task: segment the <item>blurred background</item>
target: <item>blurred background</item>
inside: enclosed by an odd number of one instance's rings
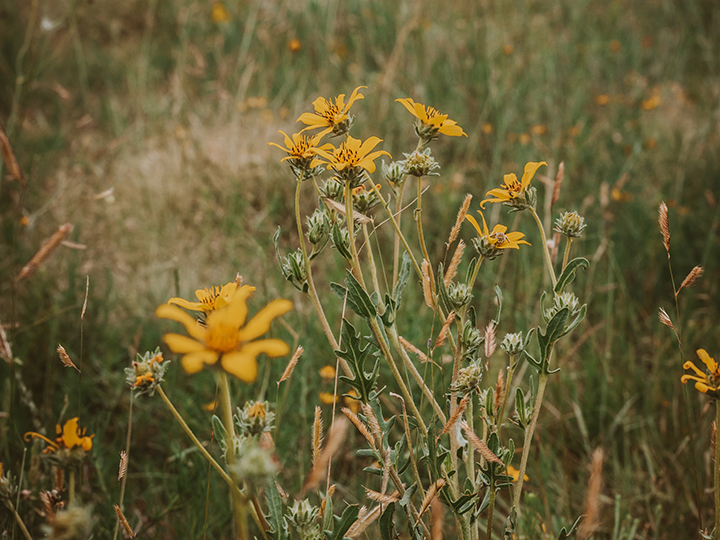
[[[168,325],[153,319],[154,308],[172,296],[192,297],[194,289],[233,281],[237,272],[258,288],[255,309],[276,296],[292,298],[296,305],[276,334],[307,350],[288,389],[274,389],[286,362],[263,362],[257,383],[237,388],[237,400],[261,397],[277,403],[280,424],[275,436],[287,490],[298,491],[310,459],[310,426],[319,391],[332,391],[317,370],[334,361],[307,300],[281,278],[271,239],[279,225],[282,251],[298,247],[292,215],[294,180],[269,142],[300,130],[294,120],[320,95],[330,97],[366,85],[365,99],[353,105],[355,137],[378,136],[396,160],[415,146],[411,117],[395,99],[407,96],[438,109],[460,124],[469,137],[437,140],[432,150],[442,169],[424,200],[425,232],[438,262],[464,194],[474,195],[473,207],[510,172],[521,173],[526,161],[548,161],[537,182],[541,208],[547,208],[545,188],[564,162],[564,183],[558,204],[543,216],[548,227],[562,210],[579,210],[589,225],[573,251],[592,262],[575,287],[589,307],[586,320],[556,355],[561,371],[552,381],[530,463],[525,529],[532,538],[550,538],[582,513],[592,449],[603,447],[605,459],[599,538],[695,538],[701,523],[711,526],[710,399],[680,384],[683,359],[672,332],[657,321],[658,307],[665,307],[681,336],[686,360],[699,348],[720,356],[718,306],[720,194],[720,6],[716,1],[503,1],[297,0],[293,1],[91,0],[0,0],[0,116],[25,177],[20,182],[4,167],[0,176],[0,318],[18,362],[0,362],[0,461],[20,470],[26,431],[77,415],[95,436],[95,446],[83,473],[84,498],[95,504],[97,539],[113,535],[118,451],[124,448],[130,402],[123,371],[137,351],[154,350]],[[228,534],[230,517],[224,488],[203,462],[158,399],[136,401],[126,509],[155,538],[196,538],[203,532],[207,488],[218,498],[207,525],[213,538]],[[540,251],[527,249],[483,267],[475,296],[480,313],[493,315],[492,286],[498,280],[506,296],[500,336],[536,324],[543,272]],[[201,406],[213,400],[215,387],[211,372],[188,377],[176,366],[168,372],[168,392],[201,438],[210,439],[210,413]],[[351,444],[334,469],[342,500],[361,502],[366,479]],[[694,287],[680,292],[677,316],[667,256],[657,224],[659,202],[669,206],[672,263],[677,285],[696,264],[706,271]],[[66,222],[73,231],[31,278],[13,280],[45,240]],[[488,215],[540,242],[531,219],[495,206]],[[318,262],[316,282],[342,279],[337,254],[329,249]],[[27,454],[27,488],[43,485],[45,471]],[[57,361],[57,344],[61,342],[82,369],[82,378]],[[419,297],[406,307],[413,318],[422,310]],[[88,277],[89,293],[85,317],[80,318]],[[303,204],[311,214],[315,202],[309,194]],[[27,511],[33,529],[43,520]],[[0,528],[10,528],[10,516],[3,515]],[[33,494],[25,509],[40,505]],[[327,283],[321,293],[333,303]]]

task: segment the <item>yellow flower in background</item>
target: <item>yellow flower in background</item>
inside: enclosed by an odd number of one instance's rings
[[[327,380],[333,380],[335,377],[336,372],[335,367],[334,367],[330,365],[326,365],[318,371],[322,379]]]
[[[67,421],[62,428],[56,424],[56,432],[58,437],[53,441],[38,433],[34,432],[27,432],[24,436],[25,441],[29,441],[32,438],[42,439],[50,445],[42,451],[47,454],[53,453],[63,449],[72,449],[78,447],[82,448],[85,452],[89,452],[92,448],[92,439],[95,435],[86,436],[86,428],[79,429],[79,418],[75,417]]]
[[[364,141],[348,136],[346,140],[337,148],[329,143],[316,149],[318,156],[311,164],[312,167],[322,164],[327,164],[338,173],[346,172],[356,176],[360,173],[359,169],[364,169],[371,173],[375,171],[376,167],[374,162],[379,156],[386,155],[391,157],[389,153],[385,151],[371,151],[382,141],[378,137],[372,136]]]
[[[298,118],[297,122],[302,122],[308,126],[301,131],[320,128],[323,130],[317,135],[321,137],[333,131],[337,135],[346,133],[350,126],[348,111],[355,101],[365,98],[358,92],[366,86],[359,86],[352,93],[346,104],[345,101],[345,94],[341,94],[336,97],[334,101],[319,96],[313,103],[315,113],[304,113]]]
[[[202,311],[207,313],[225,307],[238,290],[238,286],[237,282],[230,282],[225,285],[196,290],[195,292],[198,302],[191,302],[181,298],[175,297],[168,300],[167,304],[174,304],[193,311]],[[240,289],[248,289],[253,292],[256,288],[245,285]]]
[[[355,389],[352,389],[345,395],[343,399],[346,406],[348,408],[354,413],[357,414],[361,409],[361,404],[362,402],[358,399],[353,398],[360,398]]]
[[[292,304],[289,300],[281,299],[273,300],[251,319],[246,321],[248,311],[247,300],[254,291],[253,287],[243,286],[236,292],[225,306],[209,313],[203,326],[199,324],[193,317],[175,305],[165,304],[158,307],[155,313],[159,317],[173,320],[183,324],[189,336],[170,333],[163,336],[165,342],[173,352],[183,354],[181,361],[185,372],[192,374],[201,371],[205,365],[214,366],[219,362],[222,369],[247,383],[253,382],[257,376],[257,356],[262,353],[270,357],[278,357],[288,354],[289,348],[285,342],[279,339],[256,339],[269,331],[272,320],[292,309]]]
[[[320,392],[319,395],[319,399],[322,404],[327,405],[332,405],[332,404],[337,402],[338,400],[337,395],[336,397],[333,393],[327,392]]]
[[[317,146],[322,138],[322,133],[311,137],[299,133],[293,134],[291,138],[284,131],[278,131],[284,135],[285,141],[285,148],[275,143],[270,142],[267,144],[279,148],[289,154],[280,161],[290,160],[296,164],[301,165],[303,161],[308,161],[316,155],[317,151]]]
[[[292,38],[288,43],[288,49],[292,52],[294,53],[300,51],[302,47],[301,41],[296,38]]]
[[[219,2],[215,2],[212,9],[211,18],[214,23],[226,23],[231,21],[232,17],[228,11],[223,4]]]
[[[507,468],[507,474],[513,478],[513,482],[517,482],[519,478],[519,470],[515,469],[512,465],[508,465]],[[529,481],[529,477],[525,474],[523,477],[525,481]]]
[[[683,366],[684,369],[694,371],[696,375],[692,375],[686,374],[681,377],[681,382],[686,383],[690,380],[694,380],[696,389],[702,393],[707,394],[716,399],[720,398],[719,386],[720,388],[720,365],[703,349],[697,349],[697,355],[707,368],[707,372],[702,371],[691,361],[686,361]]]
[[[442,113],[431,107],[427,107],[423,104],[414,102],[411,98],[400,98],[395,101],[400,103],[414,116],[422,123],[422,128],[430,132],[427,134],[433,138],[438,132],[449,136],[467,136],[460,126],[454,121],[448,119],[448,115]]]
[[[466,215],[466,219],[473,225],[481,239],[485,240],[493,249],[519,249],[520,244],[530,245],[529,242],[521,239],[525,237],[524,233],[518,232],[511,232],[506,234],[507,227],[500,224],[496,224],[491,233],[489,230],[482,212],[478,211],[481,216],[483,225],[482,229],[472,215]]]
[[[493,199],[486,199],[481,201],[480,205],[483,209],[486,202],[494,203],[511,201],[523,195],[529,186],[532,179],[539,168],[544,165],[548,164],[544,162],[528,162],[525,166],[524,173],[520,182],[514,173],[504,175],[504,187],[492,189],[485,194],[496,198]]]

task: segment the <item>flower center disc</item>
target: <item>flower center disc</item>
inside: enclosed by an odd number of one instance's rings
[[[207,346],[213,350],[223,352],[229,352],[233,350],[237,347],[239,341],[237,327],[230,325],[219,324],[210,326],[207,330],[206,339]]]

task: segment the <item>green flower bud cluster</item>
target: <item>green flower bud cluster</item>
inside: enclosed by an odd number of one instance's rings
[[[399,187],[403,185],[407,177],[405,170],[404,161],[394,161],[387,165],[383,159],[381,162],[381,170],[383,178],[387,181],[394,187]]]
[[[4,472],[2,463],[0,463],[0,500],[10,500],[11,502],[17,492],[17,486],[10,472]]]
[[[353,191],[353,205],[354,209],[363,214],[368,215],[369,211],[379,203],[380,199],[374,189],[366,189],[362,186]]]
[[[581,308],[578,298],[572,292],[564,292],[560,295],[556,294],[554,295],[553,304],[549,309],[544,310],[543,315],[546,322],[550,321],[559,311],[566,307],[569,309],[569,317],[571,318],[578,314]]]
[[[299,290],[303,291],[306,283],[306,274],[304,260],[302,251],[299,247],[297,250],[280,259],[281,266],[281,270],[285,279],[293,284]]]
[[[519,332],[517,333],[510,333],[506,334],[501,342],[500,347],[506,354],[513,356],[518,354],[523,351],[524,347],[523,332]]]
[[[463,326],[461,336],[461,343],[466,358],[476,358],[477,354],[485,339],[480,330],[472,324],[470,320],[466,320]]]
[[[235,420],[240,432],[247,436],[255,436],[272,430],[274,426],[275,414],[269,410],[269,406],[268,402],[248,401],[241,410],[238,406]]]
[[[554,230],[564,235],[569,238],[577,238],[581,237],[583,232],[586,227],[584,217],[573,211],[574,212],[564,212],[556,221]]]
[[[448,299],[453,310],[457,313],[464,307],[470,303],[473,297],[472,290],[466,283],[461,283],[451,282],[447,288]]]
[[[344,186],[337,177],[333,177],[324,181],[322,186],[320,188],[320,192],[323,197],[337,201],[344,201]]]
[[[460,369],[458,373],[458,377],[452,385],[451,390],[464,396],[465,395],[473,391],[477,391],[483,376],[483,368],[479,362],[474,362],[465,367]]]
[[[288,508],[285,517],[290,525],[296,528],[302,538],[308,538],[308,533],[317,526],[315,524],[319,514],[319,508],[310,504],[308,500],[306,499],[301,501],[295,500],[292,506]]]
[[[164,360],[161,352],[158,346],[153,352],[148,351],[141,355],[138,353],[135,361],[132,362],[132,367],[126,368],[124,370],[126,374],[126,382],[133,390],[136,395],[147,394],[151,396],[153,395],[157,386],[163,382],[164,374],[170,362]]]
[[[490,236],[477,236],[471,240],[473,246],[478,253],[486,260],[494,260],[503,254],[503,250],[496,247],[497,243],[493,243]]]
[[[529,208],[536,209],[537,199],[537,188],[530,186],[523,191],[523,193],[509,200],[504,202],[504,204],[513,207],[514,211],[520,211]]]
[[[423,152],[416,151],[411,154],[404,154],[406,158],[402,163],[406,174],[417,177],[421,177],[431,175],[438,175],[439,173],[433,172],[441,167],[440,166],[431,155],[431,151],[430,148],[426,148]]]
[[[277,472],[279,467],[270,450],[264,447],[253,438],[245,438],[240,440],[240,444],[236,446],[237,450],[236,461],[231,467],[237,481],[242,485],[243,482],[254,488],[262,487],[272,481],[274,476]]]
[[[326,210],[317,208],[313,214],[307,217],[307,236],[309,241],[314,245],[323,244],[327,239],[330,232],[331,226],[330,218]]]

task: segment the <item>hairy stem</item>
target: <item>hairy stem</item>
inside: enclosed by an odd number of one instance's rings
[[[396,286],[399,273],[399,262],[400,248],[401,238],[396,229],[394,236],[393,267],[393,288]],[[398,189],[396,196],[396,203],[395,214],[397,217],[397,225],[399,230],[401,218],[402,203],[405,185],[404,180]]]
[[[415,212],[415,218],[417,226],[418,236],[424,259],[428,261],[431,289],[434,296],[436,293],[436,288],[433,267],[425,243],[422,222],[422,177],[417,177],[417,183],[418,187],[417,204]]]
[[[549,274],[554,288],[557,283],[557,281],[551,259],[550,254],[548,249],[547,240],[544,228],[541,221],[534,208],[529,208],[532,215],[536,222],[541,235],[542,245],[542,249],[546,263]]]
[[[5,503],[10,512],[12,513],[26,540],[33,540],[29,532],[20,516],[17,512],[13,504],[10,500],[6,500]]]

